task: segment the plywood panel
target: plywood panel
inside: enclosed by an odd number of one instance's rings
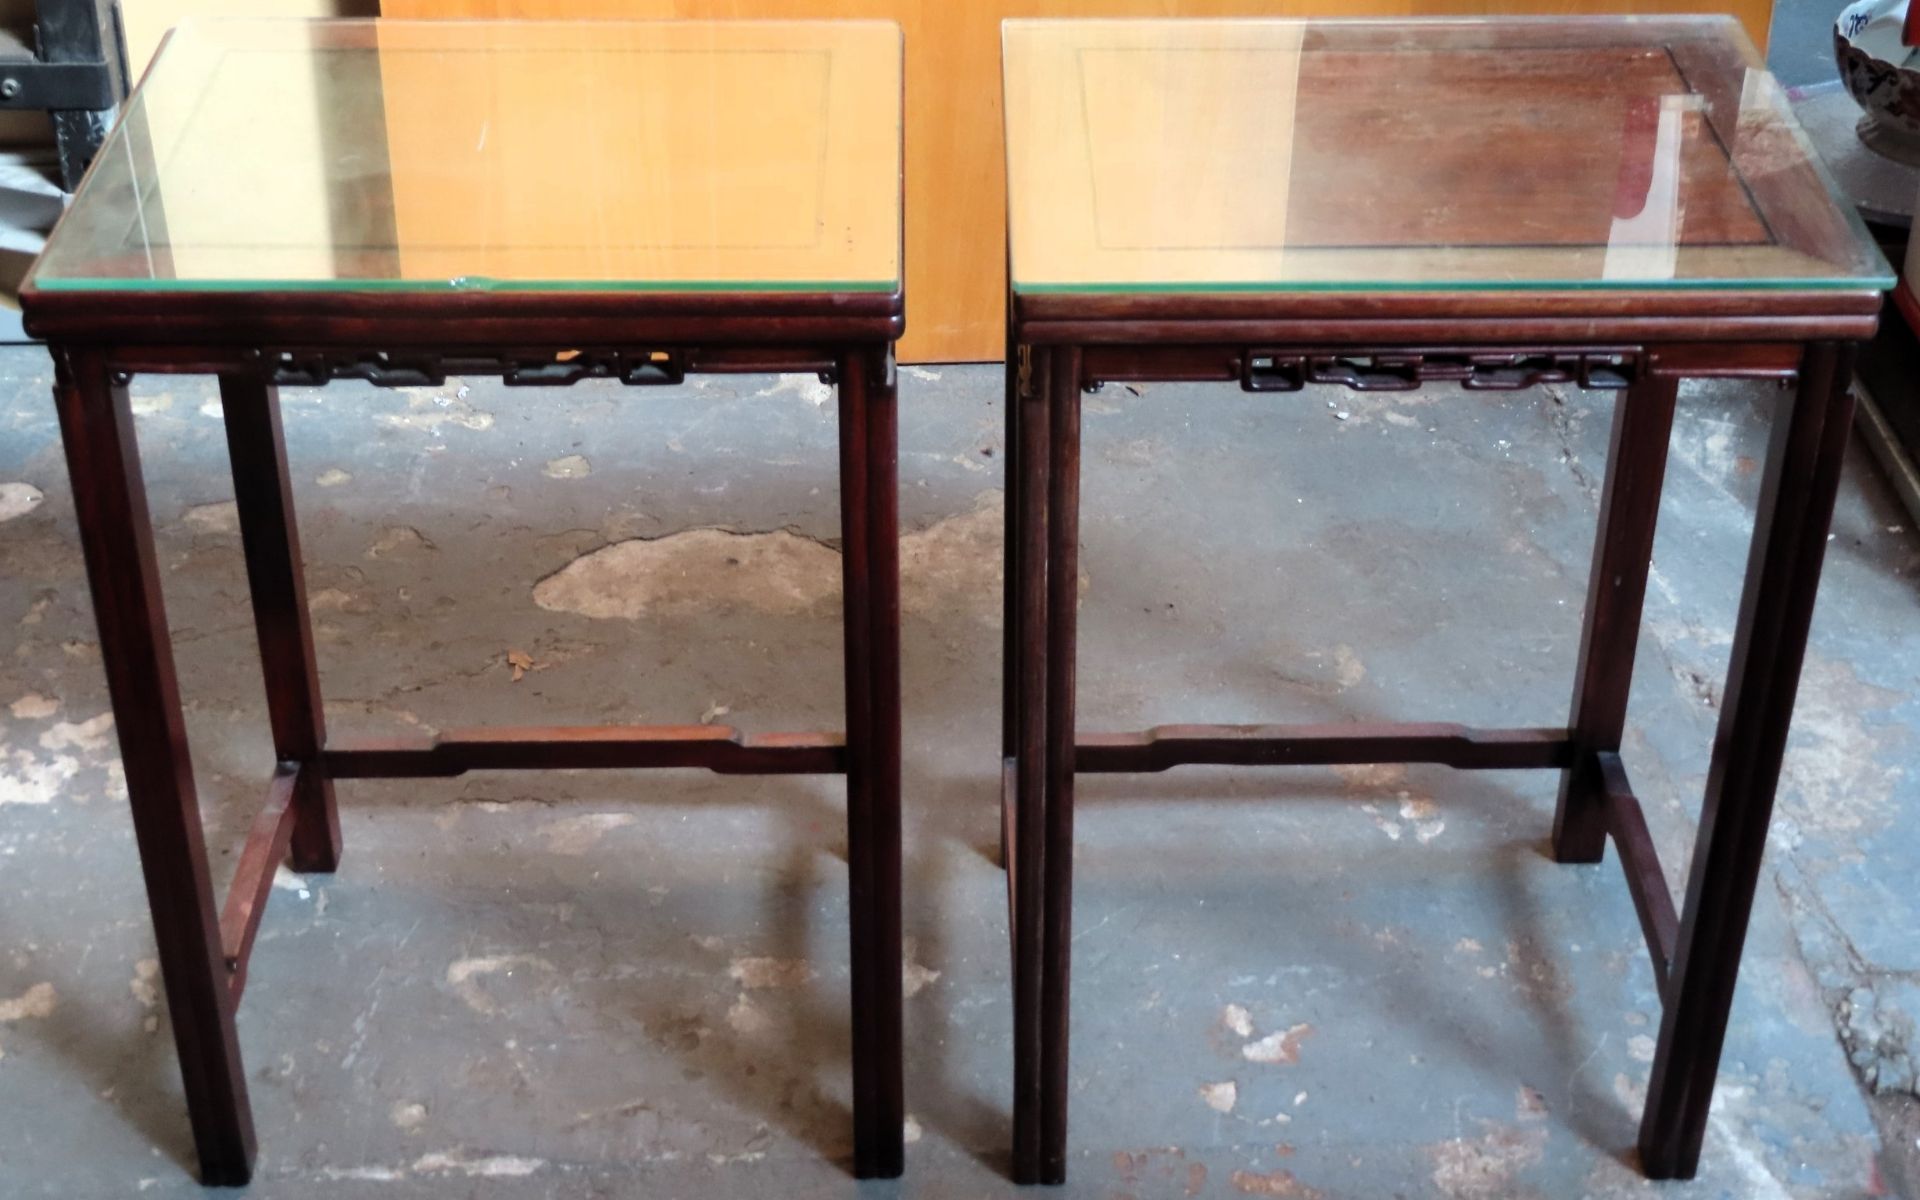
[[[1004,226],[1004,165],[1000,93],[999,22],[1013,16],[1385,16],[1539,12],[1732,12],[1763,45],[1771,14],[1771,0],[383,0],[386,16],[436,18],[583,18],[598,19],[878,17],[899,21],[905,33],[907,52],[906,218],[907,334],[900,350],[903,361],[994,360],[1003,353]]]

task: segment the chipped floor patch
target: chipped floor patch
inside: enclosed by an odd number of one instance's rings
[[[71,756],[57,755],[44,761],[23,750],[15,750],[10,761],[4,753],[0,753],[0,805],[16,804],[41,806],[50,804],[79,771],[79,762]]]
[[[401,1129],[413,1129],[425,1120],[427,1113],[426,1107],[422,1103],[401,1101],[393,1104],[388,1112],[392,1124]]]
[[[1356,792],[1377,791],[1391,791],[1402,787],[1407,779],[1407,767],[1403,764],[1341,764],[1332,768],[1347,790]]]
[[[1335,680],[1342,690],[1350,689],[1365,680],[1367,673],[1365,665],[1352,646],[1340,644],[1335,647]]]
[[[105,751],[108,747],[108,733],[113,727],[115,720],[109,711],[80,723],[58,722],[39,737],[38,743],[42,749],[55,752],[71,748],[85,752]]]
[[[839,598],[840,556],[825,545],[785,530],[745,535],[707,527],[652,539],[627,540],[585,554],[535,585],[533,599],[543,609],[591,617],[636,619],[647,616],[702,616],[728,610],[787,616],[809,612]]]
[[[284,862],[276,866],[272,884],[274,888],[295,893],[300,900],[309,899],[311,895],[308,884],[304,877],[293,872]]]
[[[1202,1085],[1196,1090],[1202,1101],[1210,1108],[1219,1113],[1230,1113],[1237,1104],[1237,1083],[1230,1080]]]
[[[931,969],[917,960],[918,942],[910,938],[903,941],[903,994],[905,998],[913,998],[929,985],[939,980],[942,972]]]
[[[511,977],[519,967],[551,972],[553,964],[536,956],[520,954],[469,958],[456,961],[447,966],[445,980],[473,1011],[486,1015],[498,1014],[499,1006],[481,988],[480,979],[501,972]]]
[[[12,520],[30,513],[44,501],[44,495],[38,488],[25,482],[0,482],[0,521]]]
[[[534,600],[541,608],[601,619],[704,616],[718,610],[789,616],[815,612],[839,602],[842,564],[836,548],[786,529],[752,534],[703,527],[662,536],[617,542],[580,556],[534,586]],[[982,622],[998,622],[1001,610],[1003,496],[997,489],[979,495],[971,509],[901,537],[901,608],[912,615],[941,615],[958,612]],[[1084,594],[1088,578],[1083,572],[1079,586]]]
[[[1230,1181],[1236,1190],[1247,1195],[1285,1198],[1285,1200],[1322,1200],[1323,1192],[1301,1182],[1290,1171],[1280,1170],[1265,1174],[1241,1170],[1230,1175]]]
[[[540,830],[550,852],[563,855],[582,855],[591,850],[607,832],[636,823],[636,817],[627,813],[594,813],[565,818],[548,823]]]
[[[1437,807],[1431,799],[1406,792],[1401,792],[1398,812],[1401,819],[1410,823],[1419,842],[1425,844],[1437,838],[1446,828],[1444,820],[1439,817]]]
[[[572,454],[550,460],[544,465],[543,474],[549,478],[558,479],[571,479],[588,477],[592,472],[591,463],[584,455]]]
[[[57,1004],[57,992],[52,982],[42,982],[33,985],[20,996],[0,1001],[0,1023],[9,1023],[27,1019],[42,1019],[51,1015]]]
[[[328,488],[340,486],[352,481],[353,477],[348,471],[337,468],[330,468],[316,476],[315,481],[316,485],[323,488]]]
[[[13,701],[9,710],[16,720],[38,720],[53,716],[58,711],[60,706],[58,701],[39,694],[30,692]]]
[[[806,373],[781,373],[775,384],[755,393],[756,398],[769,398],[789,392],[793,392],[816,407],[823,407],[835,399],[835,391],[833,387],[821,381],[817,375]]]
[[[1905,757],[1899,746],[1911,735],[1900,725],[1869,727],[1862,714],[1889,709],[1903,699],[1899,693],[1862,680],[1851,664],[1811,657],[1803,671],[1794,711],[1792,732],[1783,770],[1780,807],[1804,830],[1832,833],[1872,833],[1888,827],[1897,811],[1893,791],[1905,772],[1896,764]]]
[[[237,532],[239,527],[238,509],[236,501],[222,501],[192,506],[183,513],[181,520],[186,527],[199,534],[223,535]]]
[[[410,526],[390,526],[383,530],[366,552],[367,558],[380,558],[395,554],[422,550],[427,551],[436,550],[437,546],[418,530]]]
[[[386,413],[376,416],[376,423],[384,428],[437,434],[448,424],[476,432],[486,431],[494,426],[494,417],[491,413],[475,409],[462,398],[466,389],[461,386],[453,396],[432,388],[400,388],[406,396],[409,410],[401,414]]]
[[[457,1151],[435,1153],[422,1156],[413,1163],[413,1170],[423,1173],[459,1173],[469,1177],[488,1178],[514,1178],[530,1176],[546,1167],[546,1160],[513,1156],[496,1156],[469,1158]]]
[[[1547,1139],[1546,1130],[1538,1128],[1525,1130],[1486,1122],[1487,1132],[1479,1139],[1456,1138],[1427,1147],[1427,1154],[1435,1165],[1430,1179],[1441,1194],[1453,1200],[1493,1200],[1514,1195],[1520,1190],[1514,1176],[1540,1161]]]
[[[1241,1048],[1243,1057],[1252,1062],[1273,1065],[1290,1065],[1298,1063],[1301,1045],[1314,1031],[1312,1024],[1301,1023],[1293,1026],[1288,1030],[1271,1034]]]
[[[1254,1030],[1250,1013],[1245,1007],[1237,1004],[1229,1004],[1222,1010],[1221,1023],[1225,1028],[1243,1038],[1252,1037]]]
[[[804,960],[767,957],[743,957],[734,959],[728,969],[728,976],[738,982],[746,990],[799,987],[813,978],[813,968]]]
[[[159,964],[157,958],[145,958],[136,962],[133,977],[129,985],[130,991],[138,1003],[145,1009],[152,1009],[157,1005],[159,996],[158,990]]]
[[[747,995],[741,995],[729,1009],[726,1019],[729,1026],[737,1033],[750,1036],[765,1032],[771,1025],[771,1019]]]

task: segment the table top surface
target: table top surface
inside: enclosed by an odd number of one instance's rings
[[[1003,26],[1012,278],[1017,294],[1106,294],[1354,292],[1884,290],[1893,275],[1849,204],[1840,201],[1785,96],[1733,19],[1611,17],[1368,21],[1208,20],[1019,20]]]
[[[237,20],[188,23],[171,35],[52,236],[28,285],[41,291],[473,292],[478,291],[895,293],[900,289],[902,42],[891,22],[454,22]]]

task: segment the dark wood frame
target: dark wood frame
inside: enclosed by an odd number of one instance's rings
[[[1882,297],[1867,291],[1205,295],[1009,295],[1006,614],[1002,823],[1014,960],[1013,1178],[1022,1183],[1065,1181],[1073,796],[1075,772],[1156,772],[1183,763],[1292,764],[1423,762],[1473,769],[1555,768],[1562,780],[1551,845],[1558,862],[1595,863],[1613,838],[1648,946],[1664,1011],[1639,1144],[1642,1169],[1653,1178],[1691,1178],[1697,1169],[1851,423],[1854,344],[1872,336]],[[1546,379],[1619,389],[1571,714],[1566,724],[1534,729],[1470,729],[1453,725],[1171,726],[1133,734],[1078,734],[1074,719],[1081,391],[1109,380],[1237,381],[1250,390],[1290,390],[1316,380],[1403,389],[1442,379],[1490,389],[1526,386]],[[1677,910],[1619,753],[1678,381],[1706,375],[1795,381],[1775,419],[1685,906]]]
[[[896,392],[892,348],[904,325],[900,293],[674,295],[666,293],[145,292],[40,290],[29,285],[21,295],[28,331],[47,340],[56,365],[55,395],[161,965],[203,1183],[235,1186],[250,1179],[256,1143],[233,1020],[276,863],[288,857],[297,871],[333,871],[341,855],[333,779],[456,775],[471,769],[700,767],[727,774],[822,773],[846,775],[851,938],[854,1174],[890,1178],[903,1172],[899,651]],[[726,727],[507,728],[451,731],[429,741],[330,738],[324,727],[276,385],[349,377],[404,384],[452,371],[543,383],[569,362],[620,375],[624,364],[667,364],[669,379],[691,372],[811,371],[838,385],[847,732],[744,736]],[[278,766],[218,913],[198,809],[126,384],[140,372],[218,375]]]

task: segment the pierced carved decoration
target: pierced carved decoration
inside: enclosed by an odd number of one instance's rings
[[[264,352],[273,384],[283,386],[319,386],[334,380],[359,379],[381,387],[440,386],[451,376],[498,375],[507,386],[568,386],[584,379],[613,378],[630,386],[667,386],[685,381],[687,353],[676,349],[628,351],[567,349],[556,351],[509,351],[468,355],[402,351],[344,352],[325,350],[284,350]]]
[[[1241,384],[1246,391],[1296,392],[1310,383],[1339,384],[1358,391],[1410,391],[1432,382],[1457,382],[1469,390],[1518,390],[1544,383],[1573,383],[1582,388],[1621,390],[1630,386],[1639,364],[1639,353],[1632,350],[1504,350],[1453,352],[1368,352],[1310,353],[1252,350],[1243,355]]]

